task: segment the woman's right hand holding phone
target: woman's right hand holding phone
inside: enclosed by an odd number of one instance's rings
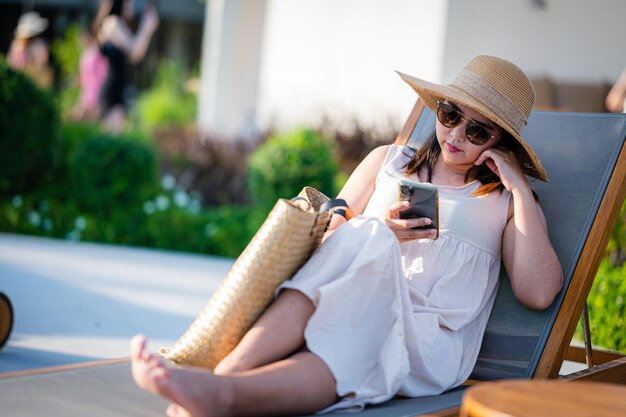
[[[417,239],[434,239],[436,236],[436,229],[413,229],[414,227],[423,226],[429,226],[432,222],[430,218],[401,219],[399,213],[409,208],[409,201],[399,201],[392,204],[388,209],[385,216],[385,223],[394,233],[400,242],[404,242]]]

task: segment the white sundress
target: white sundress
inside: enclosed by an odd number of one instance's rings
[[[342,225],[319,248],[294,277],[279,287],[299,290],[314,302],[316,309],[305,329],[306,346],[328,365],[336,381],[336,391],[341,400],[322,412],[340,409],[361,409],[367,404],[380,403],[398,394],[413,397],[438,394],[462,383],[469,377],[477,358],[482,338],[495,297],[500,267],[502,234],[506,225],[510,193],[505,190],[478,197],[471,195],[481,184],[473,182],[462,187],[438,186],[440,235],[437,240],[423,239],[400,243],[381,219],[392,202],[398,199],[397,180],[405,175],[405,166],[414,152],[409,147],[392,145],[377,177],[375,190],[363,214]],[[420,181],[415,174],[410,180]]]

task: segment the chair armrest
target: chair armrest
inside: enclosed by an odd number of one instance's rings
[[[572,381],[589,381],[613,383],[626,385],[626,356],[571,374],[559,378],[565,382]]]
[[[626,356],[626,354],[620,352],[603,349],[593,349],[592,354],[593,364],[598,365],[618,359]],[[565,360],[580,363],[586,363],[585,347],[576,345],[570,345],[566,353]]]

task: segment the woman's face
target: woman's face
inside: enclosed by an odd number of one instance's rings
[[[438,142],[441,148],[441,155],[444,163],[460,167],[471,168],[482,152],[492,146],[496,145],[500,140],[501,135],[499,127],[490,120],[479,113],[466,106],[454,103],[454,104],[462,114],[462,118],[456,126],[450,128],[446,127],[437,119],[436,124],[436,133]],[[483,125],[489,134],[494,136],[482,145],[476,145],[469,141],[466,136],[466,128],[468,118]]]

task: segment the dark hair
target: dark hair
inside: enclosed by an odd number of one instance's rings
[[[406,166],[406,172],[408,176],[418,172],[424,164],[427,171],[427,181],[430,182],[432,178],[432,170],[441,153],[441,149],[434,130],[424,143],[415,153]],[[467,171],[465,179],[467,182],[470,178],[474,178],[482,184],[474,193],[474,195],[484,195],[496,190],[500,192],[505,188],[498,176],[484,163],[479,166],[474,166]],[[501,139],[497,146],[502,147],[515,152],[517,144],[517,142],[508,131],[501,130]]]
[[[112,15],[122,16],[123,7],[125,0],[113,0],[111,8],[109,14]]]

